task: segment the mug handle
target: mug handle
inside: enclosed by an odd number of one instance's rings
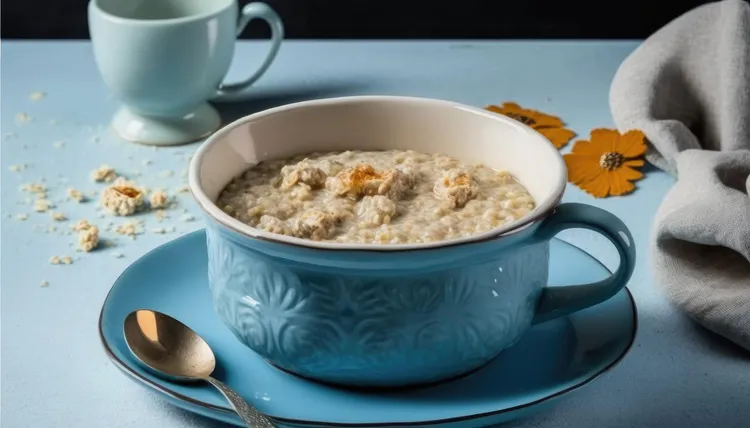
[[[269,26],[271,30],[271,46],[267,55],[262,64],[255,73],[245,80],[236,83],[226,84],[221,84],[218,89],[216,95],[217,99],[229,95],[236,94],[251,85],[263,75],[275,58],[277,54],[284,36],[284,27],[281,19],[277,13],[266,3],[258,2],[253,2],[245,5],[242,9],[237,29],[237,36],[239,36],[250,21],[257,19],[264,20]]]
[[[602,209],[589,205],[577,203],[565,203],[556,207],[552,215],[543,221],[534,236],[541,240],[549,240],[563,230],[574,228],[590,229],[603,235],[616,246],[620,259],[620,264],[616,272],[605,279],[594,283],[556,287],[544,287],[532,324],[536,324],[564,316],[600,303],[614,296],[626,285],[634,270],[636,258],[636,252],[633,238],[629,230],[618,217]]]

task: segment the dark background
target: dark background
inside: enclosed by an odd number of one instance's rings
[[[285,24],[287,39],[314,39],[384,39],[399,38],[418,39],[443,38],[466,39],[531,38],[623,39],[644,38],[680,14],[707,1],[689,0],[514,0],[431,0],[266,0],[281,16]],[[86,12],[87,0],[2,0],[1,36],[5,38],[84,39],[88,37]],[[252,22],[242,38],[267,37],[269,32],[261,22]]]

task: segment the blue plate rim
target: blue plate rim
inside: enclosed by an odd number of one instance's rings
[[[491,417],[532,407],[555,399],[581,388],[608,372],[618,365],[631,350],[636,338],[639,324],[638,319],[638,312],[635,300],[629,289],[626,285],[623,289],[626,293],[633,315],[633,329],[627,345],[621,354],[609,364],[580,382],[565,389],[536,400],[523,404],[494,411],[442,419],[422,421],[402,422],[350,423],[299,420],[273,416],[272,419],[283,424],[302,425],[316,427],[356,428],[413,427],[448,424]],[[135,262],[125,268],[113,283],[102,304],[98,321],[98,332],[101,344],[107,356],[119,370],[144,385],[174,399],[211,411],[216,411],[228,414],[237,414],[231,408],[213,405],[184,395],[156,383],[143,376],[117,357],[108,344],[103,331],[103,322],[104,310],[115,286],[124,274]],[[140,256],[136,261],[146,257],[166,246],[188,238],[201,233],[205,233],[205,229],[199,229],[156,247]],[[553,238],[562,244],[570,247],[588,256],[608,272],[612,272],[595,257],[579,247],[558,238]]]

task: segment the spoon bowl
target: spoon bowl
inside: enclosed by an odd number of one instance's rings
[[[195,332],[179,321],[165,314],[155,311],[142,309],[131,312],[124,320],[124,333],[126,344],[135,357],[147,368],[159,376],[176,381],[207,381],[220,391],[249,427],[262,428],[275,426],[269,418],[261,413],[223,383],[211,377],[216,367],[216,358],[209,345]]]
[[[198,335],[194,331],[175,319],[165,314],[148,310],[137,310],[127,316],[124,323],[125,339],[130,350],[141,362],[153,370],[179,381],[193,381],[202,380],[211,375],[216,365],[216,359],[209,345]]]

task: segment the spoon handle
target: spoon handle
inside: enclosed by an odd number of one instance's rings
[[[274,428],[275,426],[271,419],[261,413],[253,407],[235,392],[223,383],[211,377],[206,377],[205,380],[217,388],[228,401],[249,428]]]

